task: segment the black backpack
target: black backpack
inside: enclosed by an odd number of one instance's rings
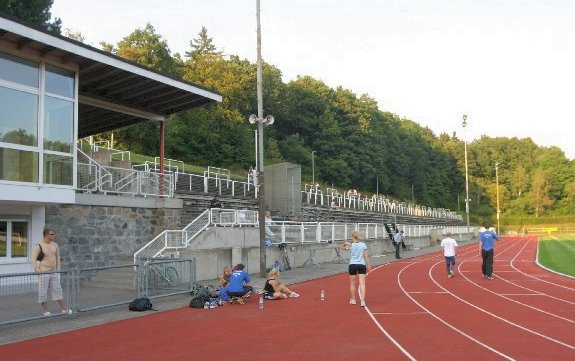
[[[134,311],[142,311],[153,310],[152,305],[152,304],[149,298],[135,298],[129,305],[129,310]]]
[[[199,294],[191,299],[189,306],[193,308],[204,308],[205,303],[211,301],[211,298],[207,295],[203,294]]]

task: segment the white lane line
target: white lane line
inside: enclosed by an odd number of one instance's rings
[[[426,312],[402,312],[404,313],[398,312],[374,312],[371,314],[376,315],[430,315]]]
[[[514,262],[515,264],[515,259],[511,262],[510,266],[518,272],[532,278],[540,281],[546,283],[553,285],[557,287],[564,288],[570,290],[575,290],[575,288],[570,287],[559,284],[539,278],[534,275],[526,273],[522,271],[515,267]],[[556,274],[573,279],[575,279],[575,277],[563,274],[547,268],[542,265],[538,262],[539,248],[539,239],[536,241],[538,242],[536,255],[535,258],[535,264],[541,268],[546,270],[552,273]],[[519,262],[525,262],[524,260]],[[534,263],[531,260],[530,263]]]
[[[387,338],[389,340],[408,358],[413,361],[418,360],[412,355],[393,337],[391,335],[378,321],[370,310],[369,307],[365,307],[365,310],[376,326]],[[376,267],[370,272],[365,276],[367,277],[373,272],[382,268],[387,265],[391,265],[392,263],[386,263],[388,264],[381,265]],[[430,258],[425,257],[420,259],[419,261],[412,263],[414,264]],[[405,268],[411,266],[412,262],[404,267]],[[393,264],[398,264],[395,261]],[[432,257],[435,258],[435,256]]]
[[[436,319],[445,325],[461,335],[467,338],[481,346],[509,360],[514,360],[511,356],[507,355],[500,351],[484,343],[467,333],[451,324],[434,313],[412,297],[404,288],[400,281],[400,277],[402,272],[407,268],[403,268],[399,273],[397,277],[398,284],[405,294],[416,304]],[[430,274],[431,270],[435,265],[444,263],[443,260],[434,264],[428,273],[428,275],[435,284],[454,297],[454,295],[446,289],[442,287],[432,278]]]
[[[451,294],[452,296],[461,301],[476,309],[502,321],[507,323],[520,329],[538,336],[571,349],[575,350],[575,346],[568,344],[520,325],[477,306],[452,293]],[[534,307],[506,297],[498,293],[492,291],[474,282],[463,274],[463,278],[472,284],[478,287],[499,297],[501,297],[510,301],[524,306],[543,313],[551,316],[559,318],[568,322],[574,323],[574,321],[565,318],[536,308]],[[449,292],[448,290],[443,287],[436,281],[431,276],[431,268],[429,272],[430,277],[435,284],[439,287]],[[509,247],[502,252],[505,252],[511,248]],[[461,262],[459,266],[460,268],[461,266],[463,262]],[[440,263],[436,263],[432,268],[438,264]]]
[[[499,277],[500,279],[513,285],[531,292],[534,292],[546,297],[572,305],[575,305],[575,302],[562,298],[557,297],[546,293],[523,286],[516,283],[511,280],[505,278]],[[527,245],[525,242],[525,245],[519,250],[517,254],[509,264],[517,271],[509,271],[512,272],[517,272],[531,277],[532,280],[539,281],[552,284],[552,283],[547,281],[532,277],[528,274],[526,274],[517,269],[513,265],[513,260],[517,258],[523,251]],[[574,289],[560,285],[556,285],[570,290],[574,290]],[[572,320],[568,320],[571,322],[575,322]],[[499,271],[496,273],[499,274]]]

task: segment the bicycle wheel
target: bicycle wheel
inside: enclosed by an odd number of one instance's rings
[[[179,276],[177,271],[175,267],[171,266],[167,266],[164,270],[164,278],[170,287],[175,287],[179,282]]]

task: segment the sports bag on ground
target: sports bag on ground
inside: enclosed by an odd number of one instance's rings
[[[152,305],[152,304],[149,298],[135,298],[129,305],[129,310],[134,311],[142,311],[153,310]]]
[[[193,308],[204,308],[204,304],[211,301],[211,298],[207,295],[203,294],[199,294],[191,299],[189,306]]]

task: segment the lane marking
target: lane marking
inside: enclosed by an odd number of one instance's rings
[[[431,312],[417,301],[410,295],[405,290],[399,279],[402,272],[414,264],[428,260],[432,260],[440,257],[436,255],[431,257],[422,257],[418,261],[403,267],[397,275],[397,284],[407,297],[427,313],[442,323],[456,332],[483,347],[495,353],[508,360],[515,361],[513,358],[484,343],[450,324]],[[396,340],[391,335],[378,321],[368,307],[364,308],[377,327],[381,330],[388,339],[394,344],[411,360],[417,360]]]

